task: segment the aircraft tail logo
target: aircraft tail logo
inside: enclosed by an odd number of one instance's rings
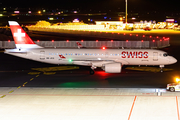
[[[62,59],[66,59],[67,58],[62,55],[60,55],[58,56]]]
[[[34,42],[27,34],[16,21],[8,21],[8,22],[10,26],[11,31],[15,42],[16,48],[20,49],[23,48],[41,48],[43,47],[39,46],[36,44]]]

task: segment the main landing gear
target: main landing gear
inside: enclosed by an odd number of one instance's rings
[[[92,66],[89,72],[91,76],[92,75],[95,73],[94,70],[95,69],[98,67]]]
[[[90,69],[89,73],[91,74],[89,75],[93,75],[94,74],[94,70]]]

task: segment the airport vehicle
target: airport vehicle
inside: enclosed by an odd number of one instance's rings
[[[167,90],[172,92],[179,91],[180,91],[180,79],[178,78],[176,78],[176,83],[173,83],[167,84],[167,89],[166,87]]]
[[[166,89],[172,92],[179,91],[180,91],[180,83],[169,83],[171,84],[167,84],[167,88]]]
[[[125,65],[157,65],[163,68],[165,64],[166,65],[172,64],[177,62],[177,61],[174,57],[170,56],[165,52],[160,50],[146,49],[105,49],[105,47],[102,48],[104,49],[60,49],[54,48],[52,49],[48,48],[44,48],[34,43],[34,42],[25,32],[16,21],[9,21],[10,29],[11,29],[14,40],[15,41],[16,49],[6,49],[4,53],[8,54],[28,59],[46,63],[55,64],[59,65],[60,64],[70,64],[89,66],[91,67],[90,74],[94,74],[94,69],[98,68],[96,67],[100,67],[107,73],[121,73],[122,66]]]

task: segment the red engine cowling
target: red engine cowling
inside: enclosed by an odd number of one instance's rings
[[[104,68],[105,66],[105,72],[108,73],[121,73],[122,66],[121,63],[108,63],[110,64],[105,64]]]

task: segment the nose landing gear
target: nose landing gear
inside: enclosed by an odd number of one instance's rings
[[[163,72],[164,65],[160,65],[159,67],[161,68],[160,72]]]

